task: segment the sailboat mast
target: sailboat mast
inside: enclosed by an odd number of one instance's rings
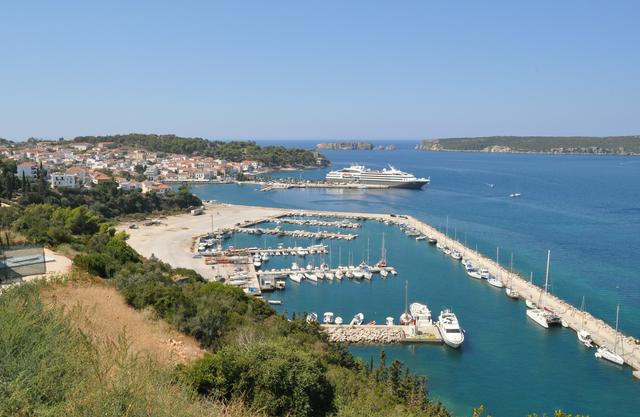
[[[370,238],[367,238],[367,265],[371,264],[370,263]]]
[[[544,290],[546,292],[548,292],[548,280],[549,276],[550,260],[550,250],[548,250],[547,262],[546,267],[545,281]]]
[[[405,314],[408,314],[408,282],[409,281],[405,280]]]
[[[618,336],[619,318],[619,305],[617,305],[616,314],[616,321],[615,334],[614,353],[618,354],[617,353]]]

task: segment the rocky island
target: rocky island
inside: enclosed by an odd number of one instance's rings
[[[324,143],[320,143],[316,145],[316,149],[323,150],[382,150],[391,151],[396,149],[394,145],[378,145],[376,146],[371,143],[367,142],[353,141],[348,142],[342,142]]]

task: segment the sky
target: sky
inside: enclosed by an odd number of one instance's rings
[[[533,1],[331,1],[101,1],[5,1],[0,8],[0,137],[15,140],[129,133],[164,133],[220,139],[406,139],[498,135],[640,135],[640,1],[539,0]]]

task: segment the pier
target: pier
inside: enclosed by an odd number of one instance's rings
[[[352,240],[357,238],[358,234],[348,234],[329,232],[324,231],[314,232],[302,230],[296,230],[292,231],[275,228],[243,227],[235,227],[227,230],[236,233],[245,233],[255,235],[260,235],[264,234],[275,235],[283,237],[310,238],[318,240],[328,239],[347,240]]]
[[[322,324],[321,328],[328,336],[332,342],[360,344],[383,344],[406,343],[442,343],[442,338],[438,329],[435,325],[422,326],[418,327],[411,325],[378,325],[374,324],[358,325],[348,325]]]

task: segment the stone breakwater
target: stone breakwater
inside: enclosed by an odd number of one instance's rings
[[[360,344],[390,344],[403,342],[406,338],[404,330],[398,326],[381,326],[367,325],[361,326],[339,325],[321,325],[323,331],[328,335],[331,342],[351,343]]]

